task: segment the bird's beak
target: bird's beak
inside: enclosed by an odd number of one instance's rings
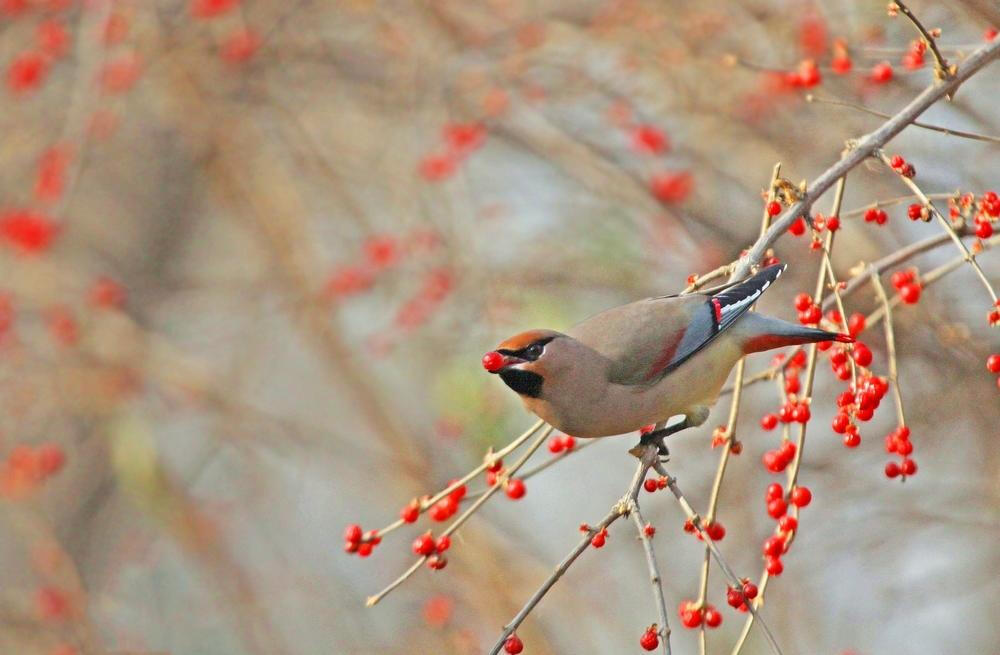
[[[496,374],[500,372],[506,367],[524,362],[525,360],[515,356],[510,355],[506,355],[497,351],[492,351],[484,355],[482,359],[483,366],[488,372]]]

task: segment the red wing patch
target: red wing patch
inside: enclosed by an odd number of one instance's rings
[[[712,297],[711,300],[714,309],[715,319],[716,324],[721,323],[722,319],[722,313],[723,313],[721,301],[717,297]]]
[[[682,330],[674,336],[674,338],[667,342],[661,352],[645,377],[645,381],[649,381],[659,376],[664,371],[674,358],[677,349],[683,338],[685,331]]]

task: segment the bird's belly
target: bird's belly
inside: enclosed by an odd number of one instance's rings
[[[586,438],[621,434],[637,430],[646,425],[664,421],[673,416],[687,413],[696,407],[713,405],[732,368],[742,355],[740,349],[723,336],[710,347],[696,355],[651,387],[611,384],[599,402],[587,404],[585,409],[572,412],[560,412],[555,408],[548,408],[551,419],[536,411],[543,419],[569,434]]]

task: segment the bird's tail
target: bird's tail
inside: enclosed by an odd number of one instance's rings
[[[754,313],[747,313],[739,325],[743,334],[743,349],[745,353],[759,352],[786,346],[828,341],[835,341],[843,343],[849,343],[854,342],[854,338],[847,334],[831,332],[824,330],[797,325],[783,320]]]

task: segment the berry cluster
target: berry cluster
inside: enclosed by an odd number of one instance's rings
[[[911,178],[915,176],[915,169],[913,165],[907,162],[902,156],[897,154],[892,156],[890,159],[890,166],[901,175],[908,178]]]
[[[443,150],[426,155],[418,164],[418,173],[426,180],[430,182],[438,182],[450,177],[465,160],[471,154],[485,143],[487,131],[484,125],[477,122],[471,123],[455,123],[446,125],[442,131]]]
[[[720,541],[726,536],[726,530],[723,524],[718,521],[712,520],[702,526],[705,534],[713,541]],[[699,541],[703,541],[702,533],[698,530],[692,521],[689,519],[685,521],[683,528],[686,533],[694,534]]]
[[[924,66],[924,57],[927,47],[925,42],[920,39],[915,39],[910,42],[908,50],[902,57],[901,64],[908,70],[918,70]]]
[[[547,446],[549,451],[554,454],[569,453],[575,446],[575,438],[569,435],[556,435],[549,440]]]
[[[357,524],[350,524],[345,528],[344,537],[345,542],[344,551],[349,554],[356,554],[360,557],[365,558],[371,554],[375,547],[381,543],[381,537],[376,529],[363,532],[361,526]]]
[[[887,213],[884,210],[874,207],[867,210],[864,215],[865,222],[872,223],[879,225],[885,225],[888,219]]]
[[[890,461],[885,465],[885,475],[890,478],[913,476],[917,470],[916,462],[909,457],[913,451],[913,445],[909,438],[911,433],[907,426],[900,426],[886,436],[885,443],[886,453],[897,454],[902,458],[900,462]]]
[[[703,625],[709,628],[715,628],[722,624],[722,615],[712,604],[700,604],[694,601],[682,601],[679,606],[678,612],[682,625],[687,628],[692,629],[697,628]]]
[[[417,537],[412,544],[412,549],[415,555],[427,558],[428,567],[435,570],[439,570],[445,568],[447,561],[443,554],[446,551],[450,548],[451,540],[448,535],[443,535],[435,541],[430,531],[427,532]]]
[[[911,268],[894,272],[890,278],[891,285],[897,290],[901,300],[907,304],[916,304],[920,299],[922,288],[917,271]]]
[[[22,444],[14,447],[0,467],[0,497],[13,500],[23,498],[39,488],[41,484],[61,470],[65,464],[66,456],[61,446],[53,443],[47,443],[34,447]]]
[[[727,604],[741,612],[748,612],[746,601],[755,599],[758,594],[758,587],[748,579],[744,578],[739,589],[727,584]]]

